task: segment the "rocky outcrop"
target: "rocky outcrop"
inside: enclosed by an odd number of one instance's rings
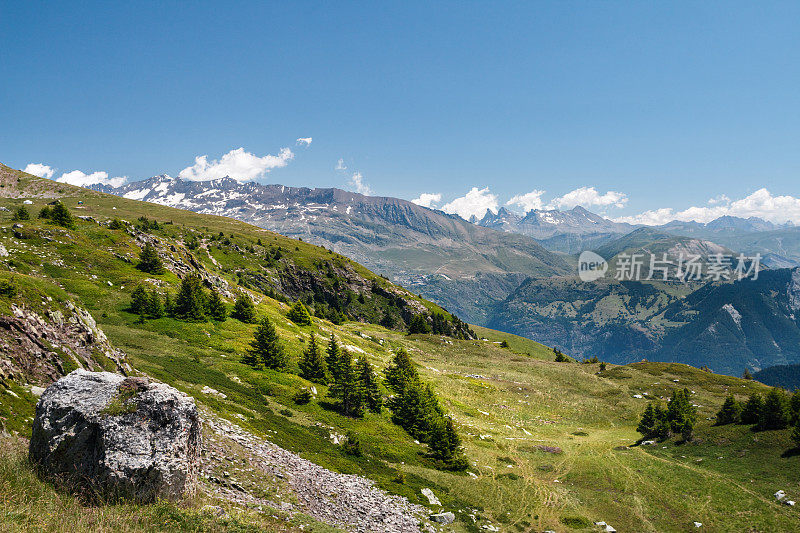
[[[46,389],[37,405],[29,452],[31,461],[40,466],[45,476],[61,478],[91,494],[110,499],[123,498],[146,502],[162,499],[176,499],[194,492],[198,475],[201,446],[201,427],[198,412],[193,399],[165,384],[150,382],[145,378],[129,378],[106,372],[93,373],[78,368]]]
[[[110,370],[126,374],[130,368],[125,361],[124,353],[112,346],[93,318],[87,311],[68,302],[63,309],[52,308],[43,316],[29,309],[12,305],[12,316],[0,316],[0,381],[15,380],[25,381],[40,385],[47,385],[76,368],[81,367],[93,370]]]

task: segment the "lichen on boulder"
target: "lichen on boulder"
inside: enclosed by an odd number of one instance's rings
[[[62,479],[94,496],[106,499],[130,499],[141,502],[149,502],[158,499],[174,500],[193,493],[197,483],[201,445],[201,430],[198,410],[192,398],[169,386],[142,378],[123,376],[107,372],[89,372],[79,368],[53,384],[44,391],[37,405],[29,452],[31,461],[38,465],[43,475]]]

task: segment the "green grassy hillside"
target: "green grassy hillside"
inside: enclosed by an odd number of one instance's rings
[[[791,447],[787,430],[755,433],[742,426],[713,427],[711,419],[729,391],[741,397],[766,387],[755,382],[707,373],[681,364],[641,363],[600,369],[598,364],[554,363],[552,350],[528,339],[475,327],[479,340],[407,333],[377,324],[358,294],[377,294],[372,310],[395,308],[383,294],[400,294],[410,308],[437,312],[438,308],[336,254],[225,218],[205,216],[86,191],[7,171],[0,194],[0,242],[10,254],[0,259],[0,279],[19,287],[14,296],[0,295],[0,314],[9,313],[12,304],[23,305],[45,316],[48,308],[73,300],[89,311],[114,345],[125,351],[132,367],[194,396],[203,407],[332,470],[369,477],[386,490],[428,506],[419,490],[431,487],[446,508],[456,513],[455,531],[478,531],[489,524],[504,531],[597,530],[591,522],[604,520],[620,531],[694,531],[693,521],[703,522],[704,531],[790,531],[800,529],[800,516],[795,509],[775,503],[771,495],[780,488],[797,500],[796,472],[800,458],[784,452]],[[391,421],[387,410],[358,419],[344,417],[330,407],[319,384],[317,398],[302,406],[292,401],[298,390],[312,385],[296,375],[297,358],[313,332],[324,338],[334,333],[349,350],[383,370],[397,348],[406,348],[459,427],[471,466],[465,474],[440,470],[425,456],[425,449]],[[209,278],[233,291],[246,288],[257,300],[257,314],[272,318],[291,358],[288,372],[253,369],[239,362],[256,326],[231,319],[221,322],[188,322],[167,317],[142,321],[127,310],[131,292],[140,282],[175,294],[179,280],[173,271],[155,277],[134,268],[139,245],[131,231],[109,229],[107,222],[115,217],[133,222],[144,214],[163,228],[151,231],[165,255],[186,266],[190,251]],[[158,529],[206,531],[294,528],[298,524],[251,511],[227,515],[226,521],[201,510],[207,499],[178,506],[87,507],[33,477],[18,444],[6,446],[0,466],[0,530],[57,529],[65,522],[87,531],[105,515],[114,530]],[[654,446],[632,446],[640,436],[634,430],[648,398],[668,397],[674,388],[688,386],[700,413],[696,440],[685,445],[670,441]],[[298,279],[329,272],[323,262],[339,263],[330,279],[331,295],[353,294],[354,319],[337,325],[324,318],[314,318],[311,326],[298,326],[286,318],[286,297],[306,297],[305,292],[290,293],[281,273],[293,272]],[[0,382],[0,413],[10,431],[26,436],[35,397],[25,379]],[[34,218],[40,207],[58,196],[75,214],[93,218],[77,221],[75,229],[61,228]],[[358,433],[364,455],[356,458],[331,441],[331,433]],[[12,229],[12,212],[27,198],[33,218]],[[263,248],[284,250],[276,264],[265,264]],[[203,244],[194,250],[185,248],[192,234]],[[320,525],[303,520],[305,531]],[[210,237],[221,233],[231,244]],[[372,292],[372,282],[382,285],[379,293]]]

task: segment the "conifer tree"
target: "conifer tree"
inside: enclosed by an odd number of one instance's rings
[[[409,355],[402,347],[395,354],[391,363],[384,371],[385,380],[387,387],[391,391],[396,395],[401,393],[408,383],[415,380],[419,377],[417,372]]]
[[[206,315],[207,298],[202,281],[199,275],[193,273],[183,279],[174,304],[174,314],[179,318],[190,320],[204,320]]]
[[[174,316],[174,302],[172,296],[170,292],[166,292],[164,296],[164,311],[166,315],[170,316]]]
[[[50,211],[50,220],[54,223],[63,227],[70,228],[74,228],[74,218],[66,206],[59,201],[56,201]]]
[[[431,433],[429,445],[432,451],[431,455],[435,458],[443,462],[448,469],[455,470],[463,470],[467,468],[468,464],[461,445],[461,440],[450,417],[446,416],[441,418],[435,425]]]
[[[155,275],[163,274],[165,270],[162,262],[155,247],[151,243],[147,242],[142,248],[140,254],[140,261],[136,267],[140,270]]]
[[[332,333],[326,351],[325,360],[328,372],[330,376],[330,380],[335,382],[338,378],[339,368],[339,359],[341,358],[342,352],[337,340]]]
[[[758,393],[753,393],[748,398],[748,399],[744,405],[740,417],[740,422],[743,424],[757,424],[763,403],[763,397]]]
[[[131,302],[130,309],[132,313],[142,316],[145,315],[147,310],[149,297],[147,289],[143,285],[139,284],[131,293]]]
[[[227,307],[216,289],[212,287],[210,290],[207,303],[207,308],[208,314],[214,321],[226,321],[228,313]]]
[[[275,327],[269,319],[265,316],[256,330],[254,338],[252,342],[250,351],[254,354],[260,365],[270,369],[282,369],[286,364],[286,354],[279,338]]]
[[[45,205],[39,212],[38,214],[38,218],[41,219],[50,219],[52,215],[52,210],[49,206]]]
[[[359,417],[363,416],[364,409],[363,394],[360,381],[356,373],[353,365],[352,356],[348,350],[341,350],[336,368],[334,381],[329,388],[329,396],[338,400],[339,409],[345,416]]]
[[[299,362],[300,376],[309,381],[321,384],[327,384],[325,363],[318,343],[315,335],[312,331],[308,345],[303,353],[303,359]]]
[[[716,424],[719,425],[734,424],[739,422],[742,410],[741,404],[736,400],[732,394],[729,394],[726,398],[721,408],[717,414]]]
[[[255,323],[255,307],[250,296],[243,292],[242,292],[237,296],[231,316],[245,323]]]
[[[690,439],[692,432],[694,423],[696,419],[696,408],[692,405],[689,390],[684,388],[683,390],[675,390],[667,407],[666,414],[670,427],[671,433],[681,433],[686,441]],[[686,435],[690,436],[687,439]]]
[[[409,334],[424,334],[431,333],[431,327],[428,323],[426,319],[424,314],[415,314],[412,318],[409,324]]]
[[[789,421],[789,402],[784,390],[776,387],[770,390],[765,397],[759,413],[756,429],[761,430],[778,430],[788,427]]]
[[[165,312],[164,309],[163,301],[160,294],[154,289],[148,293],[146,312],[150,317],[155,319],[163,317]]]
[[[302,326],[311,325],[312,322],[310,313],[303,303],[298,299],[287,314],[287,318],[296,324]]]
[[[751,380],[754,378],[753,377],[750,372],[746,367],[743,373],[742,378],[746,380]]]
[[[356,367],[356,372],[365,405],[369,410],[376,413],[380,413],[383,403],[378,381],[372,366],[365,357],[361,357],[358,361]]]
[[[637,432],[641,433],[644,438],[654,437],[658,420],[656,415],[656,411],[652,402],[649,402],[637,427]]]
[[[796,424],[793,428],[791,435],[791,438],[795,445],[795,448],[800,448],[800,424]]]
[[[790,398],[789,405],[790,425],[794,426],[800,423],[800,389],[796,389],[793,393]]]
[[[12,217],[12,221],[23,221],[30,220],[30,214],[26,207],[23,205],[16,209]]]

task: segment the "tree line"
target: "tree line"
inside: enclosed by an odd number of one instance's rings
[[[778,430],[792,428],[791,437],[797,447],[800,448],[800,389],[790,395],[784,389],[776,387],[771,389],[764,395],[757,393],[751,394],[746,401],[741,402],[729,393],[717,414],[716,425],[734,424],[751,425],[755,431]]]
[[[368,411],[381,414],[384,404],[381,383],[393,394],[386,403],[392,422],[403,428],[413,437],[429,446],[430,456],[446,469],[463,470],[468,467],[459,436],[451,418],[447,416],[431,386],[423,382],[406,351],[401,349],[396,352],[391,363],[384,372],[382,381],[366,357],[362,356],[355,360],[349,350],[343,348],[332,334],[324,352],[313,332],[299,362],[299,375],[310,382],[328,386],[327,396],[335,402],[336,409],[345,416],[360,418]],[[288,358],[274,325],[268,318],[264,318],[257,328],[249,349],[242,358],[242,362],[256,369],[267,368],[282,371],[287,368]],[[307,403],[311,397],[304,390],[297,398],[298,403]]]

